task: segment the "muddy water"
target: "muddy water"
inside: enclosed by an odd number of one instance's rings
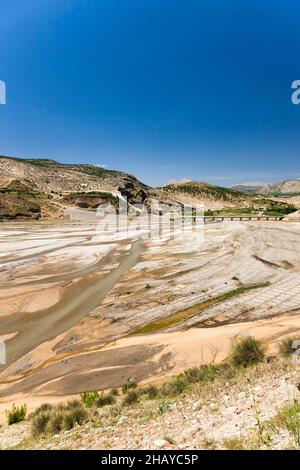
[[[142,241],[138,240],[133,242],[129,253],[123,256],[119,265],[112,271],[104,276],[98,276],[92,275],[84,277],[75,284],[66,289],[66,293],[58,304],[37,314],[15,317],[13,321],[8,321],[6,325],[2,323],[0,332],[6,334],[18,331],[17,335],[6,343],[7,356],[7,364],[1,368],[2,370],[10,364],[27,353],[40,344],[55,337],[74,326],[85,316],[101,304],[107,294],[123,274],[129,269],[136,264],[143,250]]]

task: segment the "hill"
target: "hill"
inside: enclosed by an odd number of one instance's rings
[[[231,211],[241,211],[247,214],[263,210],[288,213],[294,211],[294,207],[283,202],[272,202],[262,197],[233,189],[225,188],[202,182],[184,180],[178,183],[172,183],[160,188],[152,188],[140,181],[135,176],[119,171],[106,169],[90,164],[67,164],[48,159],[25,159],[0,156],[0,220],[29,219],[57,219],[70,217],[69,207],[82,210],[93,211],[101,204],[111,203],[114,207],[118,208],[119,199],[126,197],[129,204],[144,204],[148,207],[154,202],[169,204],[203,205],[205,211]]]
[[[250,193],[263,195],[274,196],[280,196],[284,195],[291,196],[295,196],[300,195],[300,179],[291,179],[293,180],[288,180],[281,182],[272,184],[258,185],[254,185],[242,184],[233,186],[232,189]]]

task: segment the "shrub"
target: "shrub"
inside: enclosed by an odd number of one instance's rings
[[[163,414],[167,412],[170,408],[170,405],[164,401],[161,401],[158,405],[158,412],[159,414]]]
[[[111,389],[110,393],[114,396],[119,396],[119,390],[116,388],[112,388],[114,389]]]
[[[230,438],[225,438],[223,441],[223,446],[228,450],[247,450],[245,443],[240,437],[234,437]]]
[[[284,406],[279,415],[279,418],[284,426],[288,431],[291,437],[293,442],[292,442],[295,447],[299,449],[300,447],[300,405],[296,400],[291,406],[291,404]]]
[[[30,416],[31,418],[43,412],[47,412],[53,409],[53,405],[48,403],[45,403],[39,406]]]
[[[123,405],[128,406],[138,402],[140,395],[140,394],[137,389],[132,389],[128,391],[123,400]]]
[[[73,428],[76,424],[80,425],[83,424],[87,417],[87,412],[81,407],[72,407],[71,409],[67,410],[63,418],[63,427],[65,430],[69,430]]]
[[[116,401],[116,399],[114,395],[110,393],[107,394],[101,393],[95,403],[97,405],[95,406],[101,407],[114,404]]]
[[[185,375],[179,375],[173,379],[169,382],[165,384],[161,387],[161,394],[164,396],[175,396],[180,394],[189,386],[188,382],[184,376]]]
[[[64,412],[55,410],[54,412],[49,414],[49,419],[46,425],[46,432],[50,434],[58,434],[63,428],[63,426]]]
[[[186,379],[189,383],[196,383],[203,382],[205,383],[213,381],[215,377],[219,374],[222,368],[221,366],[210,364],[206,365],[206,364],[199,367],[195,367],[187,370],[183,373]]]
[[[292,348],[294,341],[299,340],[299,336],[298,338],[294,337],[289,337],[284,339],[283,339],[279,345],[279,351],[280,355],[286,358],[290,357],[296,350],[297,348]]]
[[[129,382],[125,383],[122,387],[122,391],[125,395],[128,391],[128,390],[135,389],[137,387],[137,383],[134,381]]]
[[[89,408],[93,406],[99,398],[100,396],[98,392],[96,391],[92,391],[88,392],[84,392],[80,395],[83,403],[84,403],[85,406]]]
[[[56,406],[46,407],[41,407],[36,410],[32,417],[31,430],[34,437],[45,434],[56,434],[63,430],[63,429],[68,430],[72,428],[77,424],[81,425],[87,419],[87,413],[80,401],[74,400],[67,403],[67,405],[60,404]]]
[[[144,389],[144,393],[146,394],[149,399],[154,399],[158,396],[159,392],[158,388],[154,385],[150,385]]]
[[[50,417],[50,413],[46,411],[41,411],[33,417],[31,425],[31,430],[32,434],[36,437],[46,432],[46,427],[49,421]]]
[[[248,336],[238,341],[238,342],[234,347],[231,357],[231,362],[233,366],[238,367],[242,366],[245,367],[256,364],[263,361],[265,356],[264,349],[262,343],[258,340],[252,337]]]
[[[7,416],[8,425],[9,425],[23,421],[26,418],[27,408],[26,404],[18,406],[17,406],[14,404],[13,403],[12,409],[6,412]]]
[[[77,408],[75,409],[79,408],[82,409],[82,404],[79,400],[73,399],[75,400],[71,400],[67,402],[66,408],[72,410],[70,409]]]

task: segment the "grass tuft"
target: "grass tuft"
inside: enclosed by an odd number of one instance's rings
[[[8,411],[6,411],[8,425],[11,425],[22,421],[26,419],[27,408],[26,404],[18,406],[14,405],[13,403],[12,409]]]
[[[283,339],[279,345],[279,352],[281,356],[285,358],[289,358],[296,350],[298,346],[300,345],[299,336],[297,337],[290,337]],[[299,341],[299,345],[297,346],[296,341]]]
[[[265,356],[265,352],[262,343],[258,340],[252,337],[248,336],[239,340],[234,347],[231,357],[231,362],[234,367],[245,367],[249,366],[263,362]]]
[[[140,395],[139,391],[135,389],[130,389],[132,390],[129,390],[123,399],[123,405],[125,406],[129,406],[134,404],[138,402],[140,397]]]

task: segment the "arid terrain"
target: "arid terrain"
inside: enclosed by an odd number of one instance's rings
[[[117,240],[98,231],[96,224],[68,223],[54,225],[43,223],[36,225],[9,224],[1,226],[1,269],[0,273],[1,335],[6,340],[7,364],[2,367],[0,387],[1,410],[6,409],[9,403],[26,401],[28,405],[70,396],[87,390],[119,387],[131,377],[143,383],[155,382],[198,364],[222,361],[229,354],[234,337],[251,333],[271,345],[300,328],[300,268],[299,221],[270,222],[227,222],[206,224],[199,239],[141,240],[126,237]]]
[[[237,192],[198,182],[171,184],[163,188],[150,188],[128,175],[89,167],[67,166],[61,176],[62,165],[48,160],[35,163],[3,158],[0,162],[2,166],[2,213],[11,212],[9,217],[3,216],[0,229],[0,337],[6,349],[6,362],[0,366],[0,422],[5,423],[7,408],[25,403],[30,413],[43,403],[53,404],[76,398],[83,392],[119,388],[132,381],[143,387],[153,384],[159,385],[190,368],[207,364],[221,364],[227,360],[237,339],[251,336],[261,341],[270,356],[277,354],[278,346],[283,339],[300,334],[300,228],[298,196],[269,198]],[[121,226],[117,232],[114,226],[103,224],[103,216],[95,210],[101,204],[108,203],[117,210],[120,199],[126,201],[129,212],[135,203],[181,205],[199,203],[208,217],[195,231],[178,226],[172,233],[161,233],[161,214],[156,210],[154,226],[135,209],[128,218],[129,226]],[[280,386],[287,370],[291,370],[294,390],[297,377],[297,366],[280,365],[279,377],[272,376],[274,369],[266,371],[269,388]],[[3,442],[12,448],[27,436],[26,425],[20,425],[20,439],[10,435],[10,428],[3,428]],[[186,406],[187,415],[195,406],[193,394],[177,406]],[[217,435],[209,433],[208,439],[216,439],[221,449],[224,435],[218,430]],[[157,434],[166,434],[166,423],[159,420]],[[180,440],[182,446],[195,446],[198,439]],[[151,441],[141,435],[138,446],[151,446]],[[118,447],[128,448],[134,444],[125,439]],[[225,222],[211,216],[231,215]],[[74,447],[87,446],[85,441],[79,441]],[[18,216],[16,211],[21,200],[23,207]],[[245,427],[244,413],[238,426]],[[106,440],[101,438],[101,445],[108,446]],[[231,427],[227,435],[236,434]],[[211,425],[220,427],[218,420]],[[264,381],[264,376],[254,378]]]

